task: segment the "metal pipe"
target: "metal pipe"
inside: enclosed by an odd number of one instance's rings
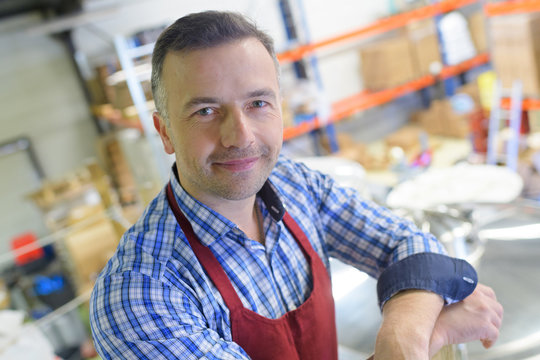
[[[45,175],[43,168],[35,152],[30,139],[24,136],[0,144],[0,157],[6,156],[20,151],[25,151],[29,158],[35,172],[37,176],[40,180],[44,180],[46,176]]]

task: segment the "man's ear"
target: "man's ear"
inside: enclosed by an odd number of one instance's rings
[[[163,144],[165,152],[168,154],[172,154],[175,152],[174,148],[173,143],[169,135],[165,120],[156,110],[152,115],[154,123],[154,127],[159,134]]]

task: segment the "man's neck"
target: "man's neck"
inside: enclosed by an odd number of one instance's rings
[[[256,197],[254,194],[252,197],[241,200],[225,200],[213,203],[203,202],[208,206],[228,219],[236,224],[249,238],[264,244],[264,239],[262,225],[262,215],[257,207],[255,201]]]
[[[256,198],[256,194],[253,195],[245,199],[237,200],[232,200],[210,196],[203,194],[193,194],[180,183],[180,184],[186,192],[199,201],[228,219],[234,223],[250,238],[264,244],[263,225],[262,215],[257,207],[255,202]],[[178,181],[180,182],[179,176],[175,168],[175,174]]]
[[[241,224],[247,220],[252,218],[255,201],[256,196],[254,195],[246,199],[238,200],[221,200],[218,202],[207,201],[203,201],[206,205],[227,218],[237,224]]]

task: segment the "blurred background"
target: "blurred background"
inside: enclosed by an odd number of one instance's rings
[[[359,190],[363,196],[391,208],[437,236],[452,255],[469,260],[478,270],[480,281],[494,288],[506,310],[499,342],[487,352],[476,342],[455,347],[455,359],[540,359],[540,12],[540,0],[489,1],[471,0],[388,0],[382,1],[324,0],[152,0],[0,0],[0,359],[97,359],[88,325],[88,301],[93,282],[114,251],[121,236],[163,186],[173,159],[164,154],[150,117],[154,106],[150,90],[150,57],[156,37],[170,23],[188,13],[211,9],[238,11],[252,19],[273,37],[282,69],[281,83],[284,128],[284,153]],[[335,260],[332,265],[341,359],[362,359],[372,351],[380,317],[375,294],[375,280]]]

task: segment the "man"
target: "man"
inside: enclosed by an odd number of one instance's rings
[[[375,204],[367,202],[351,189],[340,188],[329,178],[280,156],[282,129],[278,67],[271,39],[238,14],[222,12],[207,12],[183,16],[161,34],[153,54],[152,86],[157,108],[153,120],[166,152],[176,156],[170,182],[150,204],[138,222],[124,234],[117,251],[98,279],[91,300],[91,324],[97,350],[104,359],[338,359],[333,304],[329,275],[329,256],[336,257],[378,278],[378,295],[384,316],[375,347],[375,359],[427,359],[445,344],[482,339],[487,347],[497,338],[503,312],[490,288],[476,284],[476,273],[466,262],[445,256],[437,240]]]

